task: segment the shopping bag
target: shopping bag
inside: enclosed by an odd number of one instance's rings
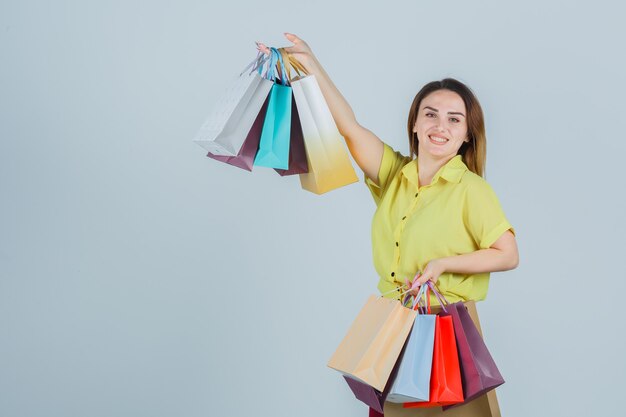
[[[294,175],[308,172],[308,166],[302,129],[295,101],[292,93],[291,120],[291,131],[290,129],[291,138],[289,150],[289,167],[287,170],[275,169],[281,176]],[[283,62],[286,62],[285,69],[287,73],[287,79],[291,82],[292,77],[289,62],[289,57],[282,47],[279,51],[283,58]]]
[[[430,397],[429,401],[421,402],[409,402],[404,404],[404,408],[418,408],[448,405],[463,402],[463,393],[458,355],[455,338],[452,317],[446,312],[444,303],[440,300],[443,310],[436,317],[432,366],[430,385]],[[439,295],[434,285],[430,287],[436,295]]]
[[[297,68],[306,75],[302,77],[297,77],[291,80],[291,84],[303,132],[308,166],[308,173],[300,174],[301,188],[318,194],[322,194],[329,191],[358,181],[357,175],[352,165],[345,146],[344,141],[338,130],[315,76],[311,74],[307,75],[306,70],[294,57],[290,56],[289,63],[293,68]]]
[[[418,410],[403,407],[403,405],[389,402],[384,402],[384,413],[385,417],[414,417],[418,415],[421,417],[501,417],[501,413],[499,407],[496,392],[496,390],[492,390],[469,402],[454,406],[443,411],[441,407],[436,407],[422,408]],[[480,333],[480,324],[475,301],[468,301],[463,303]],[[437,313],[442,310],[440,306],[433,306],[432,310]]]
[[[410,331],[416,316],[416,312],[401,305],[400,301],[371,295],[361,310],[344,338],[328,362],[329,367],[366,384],[380,391],[384,390]]]
[[[432,369],[431,373],[430,390],[430,397],[429,401],[421,402],[412,402],[404,403],[404,408],[418,408],[448,405],[463,402],[463,393],[460,375],[460,370],[452,320],[450,315],[445,316],[437,315],[436,319]]]
[[[259,143],[267,106],[269,99],[267,99],[263,105],[237,156],[231,156],[215,155],[210,152],[206,155],[213,159],[241,168],[248,171],[252,171],[255,157],[258,150]]]
[[[259,149],[254,162],[254,166],[260,166],[283,169],[288,169],[289,165],[289,154],[291,121],[292,89],[288,84],[282,56],[276,48],[271,48],[271,58],[268,78],[275,80],[269,95],[269,101],[259,145]],[[276,67],[279,63],[283,69],[280,76],[277,72]]]
[[[381,413],[383,412],[383,405],[387,396],[391,381],[390,380],[386,386],[385,391],[381,392],[370,386],[360,381],[354,379],[348,376],[344,375],[344,378],[357,399],[372,408]]]
[[[399,359],[398,371],[388,395],[385,401],[400,403],[411,401],[429,401],[430,383],[434,338],[436,316],[428,311],[422,311],[416,317],[404,350]],[[429,297],[427,285],[422,285],[414,301],[414,310],[419,309],[416,301],[421,299],[423,295]]]
[[[459,302],[445,306],[453,319],[456,342],[459,352],[461,375],[465,399],[463,403],[469,402],[487,392],[501,385],[505,382],[498,369],[477,328],[463,303]],[[444,410],[458,405],[445,406]]]
[[[362,382],[345,375],[344,378],[355,396],[359,400],[378,412],[383,414],[383,406],[390,390],[398,370],[399,361],[397,361],[387,382],[383,391],[382,392]]]
[[[262,76],[263,66],[267,59],[261,54],[236,78],[215,104],[206,120],[197,133],[193,141],[214,155],[237,156],[265,101],[274,83]],[[252,71],[247,71],[252,65]]]
[[[291,128],[290,132],[291,138],[289,150],[289,168],[285,170],[279,169],[275,169],[278,174],[282,176],[294,175],[308,172],[308,166],[302,129],[296,107],[295,100],[292,95],[292,105]]]
[[[400,367],[403,362],[400,358],[403,358],[408,347],[410,337],[414,334],[414,330],[411,330],[410,335],[406,342],[392,371],[383,391],[382,392],[364,383],[344,375],[344,378],[357,399],[368,405],[370,408],[375,410],[379,413],[383,413],[383,406],[389,395],[391,388],[395,385],[395,381]],[[416,321],[419,317],[419,314],[416,318]]]

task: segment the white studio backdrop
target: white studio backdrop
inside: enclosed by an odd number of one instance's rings
[[[301,190],[297,177],[281,178],[271,169],[258,169],[252,174],[205,157],[205,152],[191,141],[225,84],[256,55],[254,41],[286,47],[283,31],[293,32],[308,42],[363,124],[396,149],[407,154],[406,118],[413,97],[426,82],[450,76],[467,83],[476,93],[486,114],[488,145],[487,176],[517,232],[521,261],[518,270],[493,274],[488,298],[478,306],[487,343],[507,382],[497,390],[503,416],[582,416],[618,413],[625,345],[619,300],[625,289],[622,267],[625,204],[623,195],[624,105],[623,4],[606,0],[578,5],[563,1],[510,3],[496,2],[305,2],[279,5],[254,2],[48,2],[4,0],[0,5],[0,411],[2,417],[64,416],[366,416],[367,407],[355,400],[340,375],[325,365],[377,281],[371,258],[370,225],[375,206],[362,181],[321,196]]]

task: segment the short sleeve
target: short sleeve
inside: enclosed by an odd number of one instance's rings
[[[377,206],[382,198],[389,185],[398,172],[410,159],[399,152],[395,151],[388,144],[383,143],[384,147],[383,154],[378,174],[378,186],[376,183],[366,176],[364,178],[366,186],[368,187],[375,201]]]
[[[492,188],[486,181],[481,179],[467,188],[466,203],[464,213],[464,220],[467,228],[473,237],[480,249],[485,249],[490,247],[505,231],[510,230],[515,236],[515,231],[503,212],[501,205],[495,193]]]

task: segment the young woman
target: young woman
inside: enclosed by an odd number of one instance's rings
[[[493,190],[483,178],[486,155],[486,140],[483,114],[479,102],[469,88],[459,81],[449,78],[428,83],[417,93],[410,108],[407,126],[411,156],[406,157],[397,152],[357,121],[350,106],[335,86],[307,44],[295,35],[286,33],[286,38],[294,44],[284,49],[302,63],[310,74],[315,75],[335,121],[354,159],[365,174],[365,181],[377,205],[372,224],[373,262],[380,277],[378,288],[386,297],[397,298],[407,289],[407,279],[415,282],[410,292],[416,296],[418,286],[430,280],[450,302],[485,299],[487,292],[490,272],[510,270],[518,266],[518,253],[514,229],[508,221]],[[438,305],[436,298],[432,297],[431,302]],[[371,416],[378,414],[370,409]]]

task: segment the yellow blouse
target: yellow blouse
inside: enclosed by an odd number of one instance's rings
[[[490,247],[506,230],[515,231],[505,216],[498,199],[490,185],[481,177],[468,169],[458,154],[439,169],[428,186],[419,186],[417,159],[412,160],[384,144],[384,152],[378,175],[379,186],[365,176],[365,182],[371,192],[377,207],[372,223],[372,243],[374,266],[380,277],[378,288],[383,294],[396,289],[385,297],[397,298],[400,293],[399,285],[405,284],[405,278],[411,279],[433,259],[463,254]],[[437,288],[450,302],[486,299],[490,273],[468,275],[444,272],[438,279]],[[435,298],[431,296],[431,303],[438,304]]]

